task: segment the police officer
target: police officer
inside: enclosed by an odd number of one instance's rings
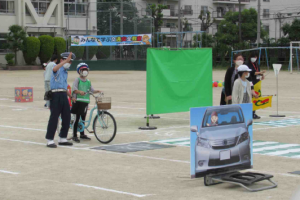
[[[67,82],[68,74],[67,70],[69,69],[72,62],[76,57],[72,52],[61,53],[61,58],[60,63],[53,67],[53,71],[50,82],[50,85],[52,93],[52,100],[50,100],[50,110],[51,112],[46,135],[47,143],[47,147],[56,148],[57,146],[54,141],[54,136],[57,128],[59,115],[61,115],[62,121],[62,127],[60,131],[58,145],[65,145],[69,146],[74,144],[67,141],[67,136],[70,124],[70,106],[67,98],[68,94],[72,99],[72,95],[67,92],[67,86],[68,86]]]

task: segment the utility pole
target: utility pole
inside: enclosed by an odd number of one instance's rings
[[[181,0],[178,0],[178,32],[181,32]],[[180,34],[180,44],[182,40],[182,34]],[[176,46],[179,47],[178,44],[178,40]]]
[[[241,23],[241,0],[239,0],[239,40],[240,44],[242,42],[242,38]]]
[[[261,14],[260,9],[261,11],[261,0],[258,0],[258,7],[257,22],[257,47],[259,47],[260,40],[261,30],[261,20],[260,18]]]
[[[279,38],[281,38],[281,28],[282,22],[283,14],[279,13],[277,13],[277,18],[279,21]]]

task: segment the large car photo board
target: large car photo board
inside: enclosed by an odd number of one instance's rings
[[[190,126],[191,130],[190,135],[191,175],[192,178],[202,177],[209,174],[225,172],[231,170],[239,170],[252,168],[253,164],[253,144],[252,140],[253,138],[252,125],[253,121],[252,116],[252,104],[235,104],[237,105],[215,106],[211,107],[193,108],[190,109]]]

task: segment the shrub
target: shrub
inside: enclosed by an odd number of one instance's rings
[[[40,40],[38,38],[34,37],[27,37],[24,41],[23,45],[24,45],[23,55],[25,62],[29,65],[33,63],[36,59],[39,54],[40,50]]]
[[[94,57],[97,52],[98,48],[98,46],[90,46],[86,48],[84,48],[85,50],[83,56],[83,58],[81,59],[85,60],[90,60]],[[88,59],[86,57],[86,49],[88,49]]]
[[[46,35],[44,35],[39,37],[40,43],[40,52],[39,56],[41,63],[45,63],[49,61],[53,54],[54,50],[54,41],[53,37]]]
[[[65,52],[66,48],[66,42],[63,38],[59,37],[55,37],[54,40],[54,54],[56,54],[57,55],[59,60],[60,60],[60,54],[64,52]]]
[[[7,62],[8,65],[14,65],[14,60],[13,60],[15,57],[15,55],[11,53],[7,54],[6,54],[5,58]]]

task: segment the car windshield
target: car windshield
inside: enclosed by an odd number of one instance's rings
[[[219,126],[236,124],[240,123],[244,123],[244,119],[242,111],[240,107],[232,107],[228,108],[224,108],[207,110],[205,114],[203,122],[202,127],[210,127]]]

